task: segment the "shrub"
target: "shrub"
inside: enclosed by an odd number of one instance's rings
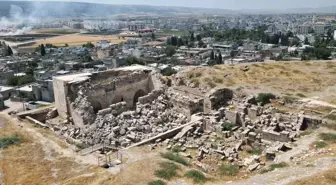
[[[232,176],[236,175],[239,171],[239,166],[237,165],[228,165],[224,164],[222,165],[218,168],[218,170],[220,175],[225,176]]]
[[[261,155],[262,153],[262,149],[254,147],[252,148],[251,149],[251,150],[246,151],[250,154],[257,155]]]
[[[161,157],[165,158],[167,159],[181,164],[187,166],[189,165],[189,162],[185,160],[185,159],[181,157],[177,154],[175,154],[171,152],[167,152],[165,153],[161,153]]]
[[[170,67],[167,68],[161,71],[161,74],[165,76],[170,76],[177,73],[178,72],[174,69]]]
[[[176,153],[181,152],[181,147],[177,146],[173,146],[175,147],[172,147],[172,152]]]
[[[299,97],[303,97],[301,98],[307,97],[305,95],[301,93],[300,93],[295,94]]]
[[[284,96],[283,98],[285,103],[292,103],[296,101],[298,99],[296,97],[288,96]]]
[[[13,145],[17,144],[21,142],[21,138],[17,135],[13,135],[15,136],[3,137],[5,138],[0,138],[0,149],[5,149],[7,148],[11,145]]]
[[[213,77],[213,81],[216,83],[221,84],[223,83],[223,79],[218,77]]]
[[[336,134],[330,133],[321,133],[320,136],[322,140],[329,142],[336,143]]]
[[[210,81],[206,83],[208,84],[207,85],[212,88],[216,87],[216,83],[215,83],[211,81]]]
[[[195,84],[197,87],[200,83],[199,79],[193,78],[195,79],[191,79],[191,82]]]
[[[223,123],[222,126],[222,131],[232,131],[232,129],[234,126],[234,124],[227,122],[225,123]]]
[[[328,144],[326,142],[322,141],[316,141],[315,144],[316,148],[325,148]]]
[[[197,184],[199,183],[203,183],[207,181],[207,179],[203,173],[199,171],[195,170],[189,170],[189,171],[185,173],[185,176],[194,180],[192,181]]]
[[[260,103],[262,104],[260,105],[265,105],[269,103],[270,103],[271,98],[272,99],[275,99],[276,96],[270,93],[259,93],[257,97],[257,101]]]
[[[279,163],[271,164],[269,169],[271,170],[269,171],[272,171],[278,168],[283,168],[288,166],[288,164],[284,162]]]
[[[160,163],[160,165],[161,169],[155,171],[154,173],[157,177],[162,178],[168,180],[169,180],[174,177],[177,176],[177,170],[181,168],[177,165],[173,163],[169,162],[162,162],[164,163]]]
[[[160,180],[155,180],[150,182],[149,181],[148,185],[166,185],[166,183],[164,181]]]
[[[330,120],[336,121],[336,114],[328,114],[325,118],[329,119]]]

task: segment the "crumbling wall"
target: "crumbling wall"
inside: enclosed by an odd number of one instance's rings
[[[169,91],[168,95],[170,98],[170,100],[174,106],[174,109],[178,112],[185,114],[189,119],[191,115],[199,112],[203,112],[204,105],[204,101],[203,99],[195,98],[194,99],[183,94],[173,91]]]
[[[97,114],[99,116],[103,116],[111,114],[115,116],[116,116],[128,110],[126,102],[118,102],[120,103],[113,104],[109,106],[109,108],[104,109],[100,110]]]
[[[149,86],[150,82],[150,78],[149,74],[141,71],[137,71],[122,77],[117,77],[110,81],[103,80],[103,78],[99,83],[98,79],[95,79],[96,84],[93,84],[92,87],[88,93],[88,96],[91,102],[96,100],[101,105],[102,109],[109,107],[109,105],[123,101],[126,102],[128,108],[133,108],[135,104],[136,92],[141,91],[140,95],[146,95],[150,92],[151,88]]]
[[[162,89],[156,89],[158,90],[154,90],[147,95],[139,98],[138,101],[140,104],[144,104],[149,103],[153,101],[159,97],[160,95],[164,93],[164,90]]]
[[[58,113],[61,117],[65,118],[67,115],[68,110],[67,109],[67,101],[66,97],[67,91],[66,82],[63,81],[56,78],[54,78],[53,81],[53,85],[55,101],[55,105],[57,109]]]
[[[91,124],[94,122],[95,118],[96,117],[92,106],[88,99],[88,97],[82,94],[80,94],[70,106],[70,114],[72,118],[74,124],[78,127],[82,128],[86,125]]]
[[[211,110],[216,110],[224,106],[227,106],[228,102],[228,101],[232,100],[233,96],[233,92],[231,89],[225,88],[217,88],[213,89],[206,94],[205,99],[208,99],[210,103],[210,106]]]
[[[263,130],[262,133],[262,139],[271,141],[275,141],[288,142],[290,141],[289,134],[287,131],[279,132],[281,133],[268,130]]]

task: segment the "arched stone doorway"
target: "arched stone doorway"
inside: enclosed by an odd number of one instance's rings
[[[141,89],[137,91],[134,96],[133,101],[133,106],[135,107],[137,102],[138,102],[139,97],[145,96],[147,94]]]
[[[93,108],[94,113],[98,113],[98,111],[102,109],[102,108],[101,104],[97,101],[92,101],[91,104]]]

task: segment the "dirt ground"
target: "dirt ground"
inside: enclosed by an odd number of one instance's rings
[[[220,65],[205,67],[197,67],[185,70],[183,72],[189,81],[200,84],[212,87],[224,87],[237,88],[251,92],[259,93],[260,92],[271,92],[277,94],[302,98],[307,97],[311,97],[329,102],[336,102],[336,87],[335,83],[336,79],[336,61],[312,61],[310,62],[277,62],[231,65]]]
[[[36,43],[33,45],[26,48],[33,47],[37,47],[38,45],[45,44],[52,44],[58,46],[63,46],[66,44],[68,44],[70,46],[80,46],[88,42],[96,43],[97,42],[101,40],[107,40],[113,43],[118,43],[126,41],[118,38],[119,37],[113,36],[93,35],[72,34],[66,34],[68,35],[63,35],[55,37],[38,40],[37,39]]]
[[[153,180],[157,179],[154,174],[155,170],[159,168],[158,164],[163,160],[158,153],[163,149],[150,150],[149,146],[122,151],[124,164],[121,165],[118,173],[112,173],[108,170],[98,167],[95,154],[84,156],[80,156],[67,144],[63,140],[56,136],[51,131],[36,127],[26,122],[22,122],[3,113],[0,113],[1,120],[0,137],[9,136],[17,133],[24,140],[21,144],[13,146],[1,151],[0,170],[3,175],[1,179],[4,185],[49,184],[56,184],[77,185],[81,184],[104,185],[144,185]],[[238,178],[224,178],[208,175],[212,180],[205,183],[207,185],[219,185],[228,184],[232,185],[257,184],[282,184],[293,183],[293,185],[309,184],[310,181],[304,178],[311,176],[318,178],[323,178],[324,174],[332,174],[332,167],[336,165],[336,147],[333,147],[331,151],[326,155],[316,156],[313,158],[308,158],[300,164],[295,165],[264,174],[256,174],[258,173],[247,174],[252,178],[247,178],[246,174]],[[327,132],[326,128],[321,128],[318,132],[302,138],[298,142],[300,144],[299,148],[303,148],[302,152],[307,150],[317,138],[317,134],[321,132]],[[193,185],[192,181],[184,178],[183,173],[189,169],[196,168],[193,164],[190,168],[183,167],[180,176],[168,182],[169,185]],[[335,182],[327,178],[324,184],[333,184],[329,182]],[[294,152],[293,156],[301,155],[300,153]],[[290,156],[286,155],[284,157],[285,162]],[[115,153],[111,153],[112,161]],[[313,138],[308,141],[305,137]],[[306,164],[315,164],[313,166]]]

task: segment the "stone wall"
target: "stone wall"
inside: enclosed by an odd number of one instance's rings
[[[191,115],[199,112],[203,112],[204,104],[204,100],[201,98],[195,98],[193,99],[186,95],[178,92],[171,91],[167,94],[170,98],[170,100],[174,106],[174,109],[178,112],[180,112],[187,116],[189,119]]]
[[[116,116],[128,110],[126,102],[118,102],[120,103],[113,104],[109,106],[109,108],[104,109],[100,110],[97,114],[99,116],[104,116],[110,114],[114,115],[115,116]]]
[[[157,89],[159,90],[154,90],[147,95],[139,98],[138,101],[140,104],[144,104],[149,103],[153,101],[159,97],[160,95],[164,93],[164,90],[162,89]]]
[[[290,141],[289,134],[287,131],[280,132],[280,133],[278,132],[266,130],[263,130],[262,133],[262,139],[270,141],[275,141],[288,142]]]
[[[206,94],[205,99],[209,99],[210,103],[210,106],[211,110],[216,110],[222,107],[227,105],[230,100],[232,100],[233,96],[233,92],[231,89],[225,88],[216,88],[214,89],[213,89]]]

